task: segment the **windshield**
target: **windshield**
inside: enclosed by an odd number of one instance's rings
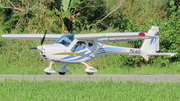
[[[68,35],[64,35],[58,39],[57,39],[55,43],[56,43],[62,44],[67,47],[71,44],[74,39],[74,35],[72,34]]]

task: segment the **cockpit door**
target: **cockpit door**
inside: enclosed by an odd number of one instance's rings
[[[78,41],[71,50],[73,52],[77,52],[82,50],[86,48],[86,43],[82,41]]]

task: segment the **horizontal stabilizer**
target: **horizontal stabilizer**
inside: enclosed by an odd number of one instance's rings
[[[178,53],[152,53],[147,55],[155,56],[168,55],[172,56],[171,57],[177,54]]]
[[[152,53],[148,54],[128,54],[132,56],[136,56],[140,55],[145,59],[148,61],[149,56],[163,56],[168,55],[172,57],[173,56],[177,54],[178,53]]]

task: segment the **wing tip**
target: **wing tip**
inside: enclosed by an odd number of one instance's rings
[[[171,53],[171,57],[172,57],[178,53]]]

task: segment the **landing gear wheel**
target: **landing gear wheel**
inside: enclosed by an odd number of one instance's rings
[[[65,75],[65,72],[59,72],[60,75]]]
[[[51,75],[51,73],[48,73],[46,72],[47,75]]]
[[[93,75],[94,72],[86,72],[88,76],[89,75]]]

